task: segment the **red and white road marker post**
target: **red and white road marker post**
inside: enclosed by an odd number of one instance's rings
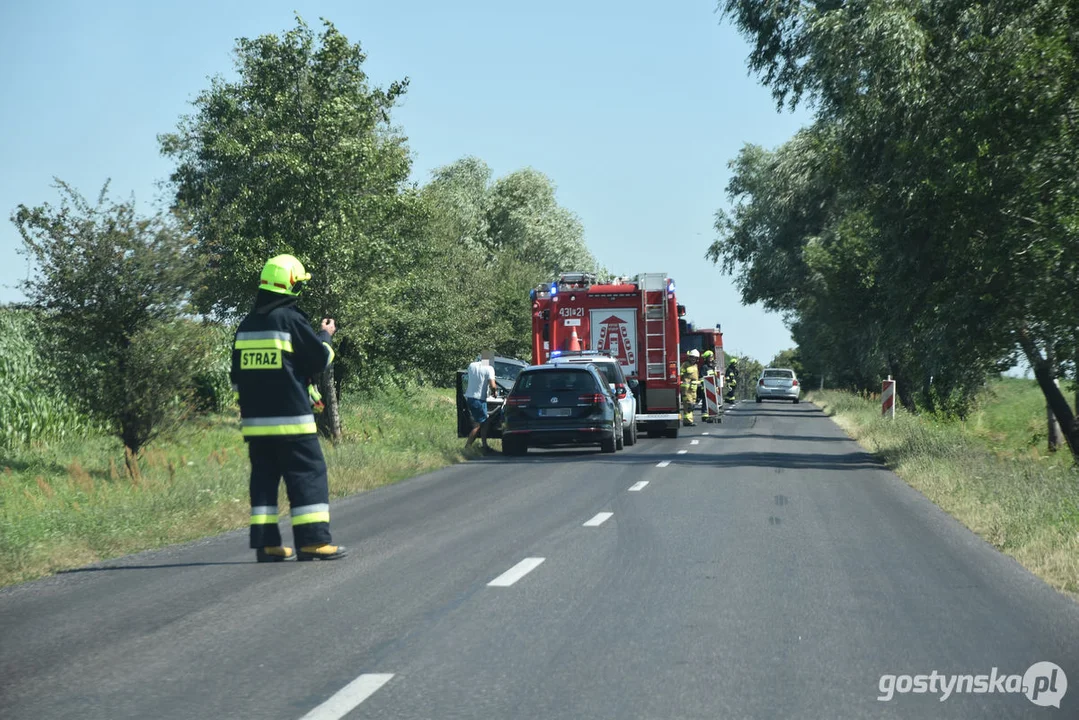
[[[895,382],[890,374],[887,380],[884,380],[882,386],[882,416],[894,419],[895,415]]]

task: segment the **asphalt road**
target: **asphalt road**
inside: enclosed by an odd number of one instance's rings
[[[812,405],[769,404],[734,407],[723,423],[686,428],[677,440],[647,439],[615,455],[570,451],[531,452],[523,458],[487,457],[331,504],[332,531],[354,554],[341,562],[256,564],[242,532],[92,566],[0,592],[0,718],[209,718],[310,719],[342,718],[618,718],[1079,718],[1079,607],[988,546],[876,463]],[[1022,692],[974,694],[906,693],[881,701],[881,675],[1024,673],[1039,660],[1057,663],[1072,683],[1059,708],[1035,706]]]

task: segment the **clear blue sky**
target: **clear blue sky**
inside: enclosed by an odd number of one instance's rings
[[[779,316],[741,305],[731,278],[703,258],[713,238],[714,211],[727,205],[728,162],[746,142],[776,147],[809,121],[808,111],[778,114],[770,94],[746,73],[747,44],[715,12],[715,0],[661,3],[642,0],[522,3],[488,0],[458,2],[325,2],[263,0],[107,1],[39,0],[4,3],[0,11],[0,70],[6,92],[0,123],[0,267],[8,268],[0,282],[0,303],[22,298],[11,282],[25,276],[28,264],[15,250],[22,244],[8,218],[16,205],[57,201],[52,176],[63,178],[92,199],[108,177],[115,196],[134,196],[146,212],[161,200],[157,183],[167,177],[172,165],[158,153],[156,134],[170,131],[212,74],[231,75],[234,39],[288,30],[297,11],[315,28],[323,15],[366,50],[368,75],[378,86],[408,75],[412,84],[394,118],[408,136],[414,155],[414,179],[426,183],[432,169],[469,154],[483,158],[498,176],[530,165],[553,178],[560,202],[582,218],[589,247],[601,262],[617,273],[670,272],[692,323],[722,326],[727,348],[765,361],[793,343]]]

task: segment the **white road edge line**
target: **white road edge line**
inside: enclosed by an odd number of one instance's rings
[[[690,444],[693,445],[697,445],[699,444],[699,440],[697,439],[692,439]]]
[[[682,454],[686,454],[688,451],[684,449],[676,451],[678,452],[676,453],[680,455]]]
[[[544,562],[545,558],[526,558],[487,584],[488,586],[499,587],[507,587],[511,586]]]
[[[640,491],[649,484],[649,481],[639,481],[629,488],[628,491],[632,492],[636,492]]]
[[[706,436],[711,434],[710,433],[710,432],[706,431],[701,434]]]
[[[659,462],[655,467],[664,468],[668,466],[669,466],[671,461],[667,460],[666,460]]]
[[[339,720],[356,708],[391,679],[394,674],[362,674],[328,699],[327,701],[317,707],[301,718],[301,720]]]
[[[613,516],[613,512],[601,512],[583,524],[584,527],[596,527],[602,524],[611,517]]]

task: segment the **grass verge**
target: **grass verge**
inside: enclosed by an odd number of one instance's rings
[[[837,391],[810,392],[806,398],[819,406],[866,449],[877,454],[906,482],[1002,552],[1008,554],[1055,588],[1073,594],[1079,593],[1079,472],[1073,467],[1067,450],[1051,455],[1035,443],[1045,441],[1044,429],[1039,436],[1036,422],[1045,423],[1044,401],[1030,398],[1039,391],[1032,381],[1007,379],[992,382],[979,407],[968,419],[961,421],[913,415],[898,409],[894,420],[881,418],[879,401]]]
[[[0,461],[0,587],[108,558],[246,527],[249,521],[248,458],[235,416],[220,416],[193,422],[172,440],[147,449],[140,460],[142,479],[133,482],[124,472],[122,445],[112,438],[94,437],[8,453]],[[339,498],[465,460],[463,441],[456,438],[456,409],[452,390],[423,389],[372,394],[363,398],[345,397],[342,409],[345,438],[336,448],[324,443],[332,498]],[[282,484],[279,501],[284,516],[288,504]]]

